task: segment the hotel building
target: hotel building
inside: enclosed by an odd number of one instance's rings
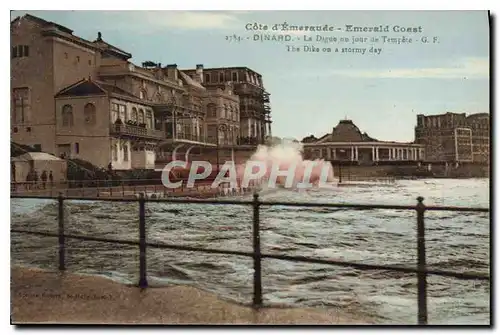
[[[415,128],[415,142],[425,146],[427,154],[427,161],[461,162],[489,163],[490,157],[490,115],[487,113],[480,113],[472,114],[468,116],[464,113],[449,113],[437,115],[417,115],[417,124]]]
[[[11,138],[13,142],[32,146],[42,151],[69,158],[79,158],[101,167],[107,167],[110,162],[114,170],[153,169],[156,161],[170,157],[174,147],[181,145],[211,148],[221,145],[230,146],[261,143],[270,130],[269,98],[262,85],[262,76],[247,68],[229,68],[225,70],[229,75],[214,82],[212,78],[215,68],[204,72],[201,64],[194,70],[180,71],[174,63],[166,66],[146,61],[139,66],[131,62],[132,55],[106,42],[99,32],[93,42],[74,35],[71,29],[28,14],[11,21],[11,92],[12,96],[11,113]],[[262,97],[257,103],[248,101],[249,96]],[[204,80],[210,75],[209,84]]]

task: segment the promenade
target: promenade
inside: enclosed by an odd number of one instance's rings
[[[210,183],[199,183],[192,188],[182,187],[173,189],[169,189],[160,184],[152,185],[138,185],[132,186],[126,185],[116,186],[82,187],[50,187],[42,188],[39,184],[37,188],[33,187],[29,188],[22,184],[11,187],[11,195],[24,196],[56,197],[60,194],[66,197],[97,198],[97,197],[112,198],[136,198],[141,192],[150,196],[154,194],[156,198],[176,197],[210,198],[227,195],[232,192],[224,192],[224,188],[229,188],[221,185],[219,188],[212,188]],[[232,195],[252,193],[254,188],[250,187],[232,193]]]
[[[296,308],[262,308],[258,310],[223,300],[215,295],[193,287],[176,285],[159,288],[149,288],[142,290],[138,287],[124,285],[102,277],[72,274],[68,272],[48,271],[14,266],[11,270],[11,319],[13,324],[35,323],[122,324],[208,324],[212,325],[229,324],[266,324],[270,325],[289,324],[374,324],[373,320],[369,320],[359,317],[347,310]]]

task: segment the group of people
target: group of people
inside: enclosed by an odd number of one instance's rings
[[[50,170],[48,174],[46,170],[45,170],[39,175],[37,171],[34,169],[28,173],[26,178],[27,186],[28,189],[33,188],[40,188],[40,186],[44,189],[45,189],[47,184],[47,179],[49,182],[51,187],[53,187],[53,174]]]

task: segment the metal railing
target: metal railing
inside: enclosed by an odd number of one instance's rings
[[[121,124],[115,124],[110,124],[110,129],[112,134],[116,134],[134,136],[149,138],[157,139],[161,139],[165,138],[165,134],[163,131],[154,129],[137,126],[131,125],[125,123]]]
[[[134,197],[140,193],[149,194],[155,194],[156,197],[179,196],[187,195],[194,196],[201,193],[205,197],[223,195],[226,193],[233,194],[247,194],[260,184],[254,181],[250,181],[247,188],[238,188],[233,192],[229,182],[224,182],[218,183],[218,187],[211,187],[215,179],[195,180],[193,187],[187,187],[187,182],[186,178],[177,178],[173,177],[170,182],[182,182],[179,187],[173,188],[166,188],[163,184],[161,179],[127,179],[105,180],[71,180],[56,182],[44,181],[32,182],[11,182],[11,194],[18,197],[27,196],[45,196],[54,197],[60,194],[67,197],[73,197],[77,196],[83,199],[103,196],[116,197]],[[224,192],[225,187],[231,189],[231,192]]]
[[[83,198],[86,200],[124,202],[137,201],[139,205],[139,240],[122,240],[71,234],[65,234],[64,221],[64,200],[82,200],[82,198],[74,197],[65,198],[61,193],[58,197],[58,233],[17,229],[11,229],[11,233],[20,233],[59,238],[59,270],[65,270],[65,239],[73,239],[138,246],[140,254],[139,275],[139,287],[144,288],[148,287],[147,274],[147,247],[216,254],[244,256],[253,258],[254,275],[253,282],[253,307],[258,308],[263,305],[261,260],[265,258],[272,259],[349,267],[362,270],[383,270],[416,274],[418,283],[418,323],[423,325],[428,323],[427,298],[427,275],[435,275],[460,279],[490,281],[490,274],[481,274],[432,269],[428,269],[426,265],[425,223],[424,218],[426,211],[481,212],[489,212],[489,208],[460,207],[444,206],[427,206],[423,204],[424,197],[418,197],[416,206],[316,203],[286,202],[260,202],[258,193],[253,195],[253,201],[217,200],[183,199],[147,199],[142,195],[137,199],[91,198]],[[416,211],[417,221],[417,268],[389,265],[378,265],[362,263],[278,254],[261,253],[260,224],[260,208],[263,206],[313,207],[334,208],[346,208],[362,210],[381,209],[411,210]],[[176,244],[158,243],[147,242],[146,225],[146,202],[155,202],[193,204],[232,205],[249,205],[253,207],[253,219],[252,232],[253,252],[194,247]],[[23,198],[54,199],[54,197],[20,196],[11,195],[11,198]]]

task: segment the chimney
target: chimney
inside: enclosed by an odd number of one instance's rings
[[[176,81],[178,80],[177,65],[178,64],[169,64],[171,65],[167,65],[167,76],[168,78],[173,80]]]
[[[196,67],[196,78],[199,83],[203,83],[203,64],[197,64]]]

